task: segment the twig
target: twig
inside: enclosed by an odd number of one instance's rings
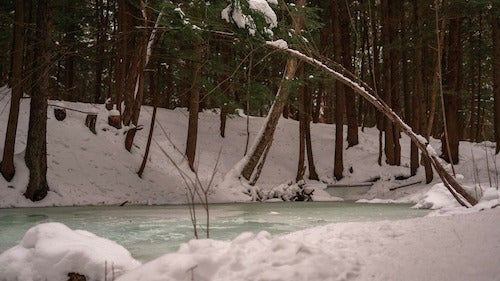
[[[390,191],[392,191],[402,188],[418,184],[422,183],[422,181],[416,181],[418,182],[414,182],[401,185],[389,188]]]
[[[77,112],[90,115],[97,115],[97,113],[95,112],[91,112],[83,111],[67,107],[53,104],[48,104],[48,106],[50,106],[64,109]]]

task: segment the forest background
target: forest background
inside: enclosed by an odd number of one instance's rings
[[[289,45],[330,65],[343,65],[342,69],[366,82],[417,133],[428,138],[442,138],[442,159],[458,164],[460,140],[476,142],[487,140],[496,141],[498,154],[500,139],[499,9],[497,1],[391,1],[267,1],[275,10],[278,20],[256,12],[247,1],[234,1],[230,4],[224,1],[79,1],[54,0],[50,1],[5,1],[1,3],[0,64],[0,84],[9,83],[13,91],[1,168],[2,175],[8,180],[16,174],[13,161],[17,114],[20,98],[31,98],[30,128],[25,159],[30,172],[30,180],[25,196],[33,200],[42,200],[49,189],[46,179],[46,120],[48,99],[94,103],[106,103],[117,127],[128,127],[124,148],[131,150],[136,131],[141,128],[139,113],[142,105],[168,108],[185,107],[189,108],[189,121],[185,155],[192,170],[196,170],[196,148],[198,112],[205,109],[220,109],[220,136],[225,137],[225,121],[239,107],[249,115],[265,116],[277,99],[282,101],[278,113],[284,117],[300,121],[300,149],[296,180],[304,178],[306,158],[308,162],[309,178],[316,179],[309,127],[310,122],[335,124],[340,129],[346,123],[348,147],[358,145],[358,129],[376,126],[379,130],[379,164],[401,165],[400,129],[385,118],[372,106],[339,83],[333,83],[330,77],[302,63],[291,63],[287,55],[265,47],[264,41],[279,38],[285,39]],[[253,27],[239,30],[221,16],[222,11],[239,3],[242,9],[253,15]],[[252,183],[258,179],[257,164],[272,144],[272,132],[266,136],[259,157],[251,168],[243,169],[242,175]],[[343,148],[342,131],[337,129],[334,175],[337,180],[343,177],[344,169],[342,161]],[[420,164],[429,167],[425,160],[420,161],[415,145],[411,154],[411,175],[415,174]]]

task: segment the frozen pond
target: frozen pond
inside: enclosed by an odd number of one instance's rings
[[[61,222],[73,229],[84,229],[106,238],[113,240],[127,248],[135,257],[143,262],[176,250],[180,244],[194,238],[192,227],[187,206],[164,206],[80,207],[26,208],[0,209],[0,253],[15,245],[29,228],[37,224],[47,222]],[[349,202],[280,202],[273,203],[217,204],[210,205],[211,218],[210,229],[210,238],[228,240],[245,231],[257,232],[265,230],[273,234],[282,234],[315,226],[338,222],[389,220],[426,216],[427,211],[412,209],[406,204],[360,204]],[[204,228],[204,213],[200,205],[198,209],[199,224]],[[199,230],[200,238],[204,237],[204,230]]]

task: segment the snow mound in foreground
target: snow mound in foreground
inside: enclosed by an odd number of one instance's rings
[[[68,273],[78,273],[86,276],[87,281],[112,280],[112,276],[119,276],[128,271],[139,266],[140,262],[132,258],[130,252],[115,242],[102,238],[83,230],[73,230],[60,223],[45,223],[33,227],[27,231],[20,243],[0,255],[0,276],[2,281],[25,281],[46,280],[59,281],[68,280]]]
[[[309,246],[301,242],[296,242],[281,238],[272,238],[268,232],[263,231],[257,234],[247,233],[241,234],[231,242],[226,242],[211,240],[192,240],[186,244],[182,244],[178,252],[165,255],[121,276],[117,281],[137,281],[142,280],[146,281],[191,280],[203,281],[214,280],[286,280],[290,281],[315,280],[348,280],[357,276],[360,268],[358,261],[338,253],[328,253],[320,248]]]

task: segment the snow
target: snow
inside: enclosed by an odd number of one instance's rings
[[[437,209],[455,207],[459,207],[460,205],[453,197],[446,188],[443,183],[435,184],[427,193],[425,193],[422,197],[417,203],[414,207],[416,208],[429,209]]]
[[[84,231],[73,231],[60,224],[55,223],[43,224],[29,230],[20,244],[0,255],[0,275],[5,281],[18,280],[65,280],[66,273],[73,272],[85,274],[89,280],[103,280],[104,266],[112,264],[118,281],[193,280],[203,281],[214,280],[378,280],[500,280],[500,227],[498,220],[500,208],[464,215],[431,217],[394,221],[339,223],[303,230],[279,237],[273,237],[268,232],[243,233],[231,241],[219,241],[207,239],[193,240],[181,245],[177,252],[164,255],[141,266],[129,256],[128,252],[113,243]]]
[[[19,245],[0,255],[0,275],[6,280],[41,280],[34,277],[50,280],[67,280],[63,277],[69,272],[87,273],[89,280],[103,280],[104,265],[112,262],[118,281],[139,280],[360,280],[497,280],[500,275],[500,227],[497,222],[500,208],[461,216],[424,218],[408,220],[355,223],[338,223],[297,232],[281,237],[272,237],[268,232],[243,233],[232,241],[194,240],[182,245],[176,253],[168,254],[129,271],[119,277],[123,257],[130,255],[121,248],[114,249],[115,244],[82,231],[72,231],[60,224],[43,224],[29,230]],[[137,266],[137,262],[128,260],[130,268]],[[98,257],[111,252],[118,256]],[[44,262],[47,266],[41,266],[38,262]],[[28,249],[32,249],[28,258]]]
[[[200,281],[217,280],[340,280],[350,272],[355,272],[358,268],[355,261],[326,251],[318,247],[308,245],[304,242],[272,237],[269,233],[263,231],[257,234],[243,233],[230,242],[225,242],[210,240],[193,240],[181,246],[178,252],[163,256],[121,277],[116,281],[137,281],[142,280],[146,281],[163,280],[196,280]]]
[[[109,280],[114,276],[119,276],[139,266],[140,262],[136,261],[126,249],[112,241],[98,237],[91,233],[83,230],[72,230],[60,223],[45,223],[36,226],[28,230],[18,245],[0,254],[0,280],[7,281],[67,280],[67,273],[78,273],[86,276],[88,281]]]
[[[228,22],[232,22],[235,23],[237,27],[243,29],[247,29],[250,35],[255,35],[257,28],[254,20],[251,15],[245,14],[245,12],[242,8],[242,0],[236,0],[231,3],[225,8],[221,12],[221,18]],[[268,5],[271,4],[277,5],[277,0],[248,0],[248,4],[250,9],[262,15],[264,18],[267,24],[263,29],[265,33],[271,36],[273,35],[272,29],[277,27],[277,17],[273,9]]]
[[[326,183],[352,184],[376,181],[360,202],[383,203],[415,203],[415,207],[434,209],[430,217],[411,220],[332,224],[272,238],[267,232],[243,233],[232,241],[194,240],[181,246],[177,252],[165,255],[142,266],[132,259],[127,251],[115,244],[84,231],[73,231],[60,224],[39,225],[28,231],[19,245],[0,254],[0,280],[39,280],[27,274],[53,274],[41,280],[67,280],[64,274],[73,271],[88,274],[90,280],[103,280],[104,267],[113,263],[118,280],[443,280],[500,280],[500,228],[498,221],[500,213],[498,183],[500,156],[494,154],[494,143],[486,142],[478,144],[460,142],[460,163],[455,166],[458,181],[474,194],[483,197],[474,208],[466,209],[457,205],[437,177],[428,185],[421,183],[390,191],[395,186],[424,180],[423,168],[415,176],[406,180],[396,180],[397,176],[408,175],[410,144],[408,137],[401,136],[402,165],[398,167],[377,164],[378,150],[378,130],[366,127],[359,135],[360,144],[344,152],[345,178],[338,182],[331,176],[335,129],[331,124],[311,124],[315,162],[321,182],[305,180],[306,188],[314,189],[313,200],[340,200],[325,193]],[[177,171],[163,153],[168,153],[181,168],[187,170],[183,156],[188,118],[187,110],[181,107],[173,110],[158,109],[155,136],[143,178],[135,175],[143,157],[148,130],[139,131],[131,154],[123,149],[125,127],[119,130],[107,125],[108,111],[101,105],[61,102],[63,106],[84,111],[97,110],[96,136],[84,126],[85,115],[69,110],[64,121],[56,121],[49,107],[47,145],[49,194],[43,201],[31,202],[23,197],[29,175],[24,160],[29,109],[29,99],[22,99],[15,158],[16,175],[10,183],[0,178],[0,207],[19,207],[95,205],[184,203],[186,191]],[[219,116],[211,111],[201,112],[199,121],[198,174],[202,184],[209,182],[219,151],[223,147],[213,183],[222,183],[211,189],[210,202],[241,202],[251,200],[244,192],[249,189],[267,194],[290,194],[297,191],[297,185],[288,182],[295,177],[298,154],[298,122],[283,118],[279,121],[273,143],[259,181],[254,189],[239,181],[236,174],[228,174],[242,158],[246,139],[246,115],[240,110],[227,121],[226,139],[219,136]],[[3,149],[3,141],[8,115],[9,90],[3,86],[0,90],[0,108],[8,108],[0,113],[0,149]],[[250,143],[254,141],[265,119],[250,116]],[[152,109],[144,106],[139,120],[144,125],[149,125]],[[440,141],[430,138],[428,149],[438,156]]]
[[[281,39],[278,40],[265,42],[268,44],[280,49],[288,49],[288,44],[285,40]]]

